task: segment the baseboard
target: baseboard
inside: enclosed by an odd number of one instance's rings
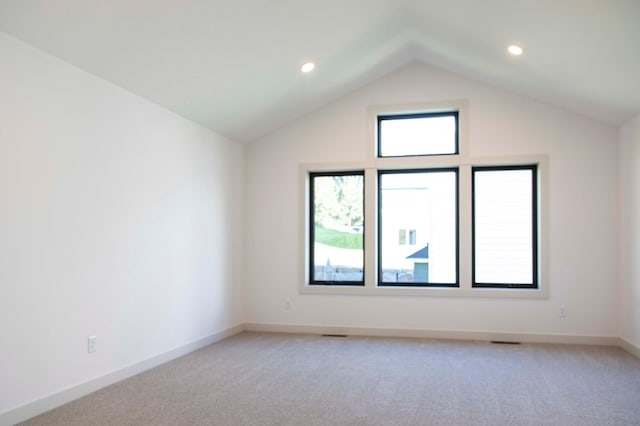
[[[0,414],[0,426],[9,426],[26,420],[96,391],[104,387],[128,378],[197,350],[243,331],[245,327],[241,324],[222,331],[155,356],[80,384],[76,385]]]
[[[618,337],[578,335],[543,334],[481,331],[430,330],[416,329],[401,329],[337,326],[299,325],[264,323],[246,323],[244,327],[245,331],[312,334],[332,334],[362,336],[383,337],[416,338],[484,341],[501,341],[531,343],[574,344],[610,346],[620,346]]]
[[[332,334],[379,337],[416,338],[458,340],[495,341],[506,341],[530,343],[577,344],[589,345],[618,346],[640,359],[640,348],[625,339],[616,337],[598,336],[520,333],[503,332],[402,329],[366,327],[308,325],[299,325],[268,323],[246,323],[238,325],[137,363],[69,388],[0,414],[0,426],[9,426],[21,422],[96,391],[109,385],[128,378],[219,341],[244,331],[307,334]]]
[[[627,340],[623,338],[619,338],[618,346],[640,359],[640,347],[637,346],[633,344]]]

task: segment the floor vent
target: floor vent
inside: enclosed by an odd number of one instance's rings
[[[346,338],[347,336],[348,335],[338,334],[322,334],[322,337],[342,338]]]
[[[511,345],[519,345],[520,343],[521,342],[509,341],[491,341],[492,344],[496,344]]]

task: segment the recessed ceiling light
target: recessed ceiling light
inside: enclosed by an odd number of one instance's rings
[[[518,56],[522,55],[523,51],[522,47],[521,47],[517,45],[510,45],[507,50],[508,50],[509,53],[514,56]]]
[[[306,62],[300,67],[300,71],[303,73],[309,73],[314,70],[315,66],[316,65],[312,62]]]

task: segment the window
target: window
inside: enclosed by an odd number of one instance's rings
[[[409,230],[409,245],[416,245],[416,230]]]
[[[378,157],[412,156],[458,154],[458,112],[453,112],[437,112],[416,114],[384,115],[378,117]]]
[[[434,286],[457,286],[457,169],[432,169],[428,170],[409,170],[379,171],[378,195],[378,213],[379,233],[378,237],[379,257],[378,285],[385,286],[429,285]],[[400,244],[394,244],[394,233],[402,224],[411,228],[400,229]],[[419,230],[420,239],[416,239]]]
[[[402,229],[400,230],[399,231],[399,245],[405,245],[407,244],[406,233],[406,229]]]
[[[470,155],[467,124],[468,108],[464,101],[421,106],[411,105],[404,109],[395,105],[387,109],[378,106],[369,108],[369,141],[366,160],[362,162],[302,165],[304,210],[303,233],[301,249],[305,267],[301,269],[301,292],[316,293],[405,295],[539,298],[548,296],[546,260],[548,248],[544,235],[548,159],[543,155],[492,157],[474,157]]]
[[[311,284],[334,285],[364,285],[364,172],[349,172],[311,173],[310,178],[310,258]]]
[[[535,165],[518,166],[474,167],[472,171],[473,185],[473,287],[537,287],[537,171]]]
[[[398,235],[399,236],[398,240],[398,244],[401,245],[416,245],[416,230],[414,229],[400,229]]]
[[[409,232],[409,245],[411,246],[415,246],[416,244],[416,230],[414,229],[410,229]]]

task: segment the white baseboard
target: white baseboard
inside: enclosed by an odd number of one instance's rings
[[[501,332],[473,331],[435,330],[375,328],[363,327],[333,326],[307,325],[297,325],[266,323],[246,323],[244,327],[245,331],[312,334],[330,334],[381,337],[422,338],[433,339],[463,340],[482,341],[498,341],[532,343],[573,344],[611,346],[621,346],[618,337],[598,336],[572,335],[523,333]]]
[[[603,336],[568,335],[477,331],[431,330],[336,326],[279,324],[271,323],[244,323],[172,350],[80,384],[0,414],[0,426],[10,426],[38,415],[117,382],[128,378],[219,341],[244,331],[308,334],[330,334],[381,337],[420,338],[435,339],[516,342],[531,343],[576,344],[610,346],[618,346],[640,359],[640,348],[623,338]]]
[[[637,346],[633,344],[627,340],[623,338],[619,338],[618,346],[630,353],[638,358],[640,358],[640,347]]]
[[[243,331],[243,325],[241,324],[230,328],[150,358],[80,384],[55,393],[0,414],[0,426],[9,426],[21,422],[96,391],[104,387],[141,373],[145,371],[180,357]]]

